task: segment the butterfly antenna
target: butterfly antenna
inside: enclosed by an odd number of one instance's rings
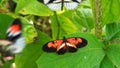
[[[65,43],[66,41],[66,39],[64,35],[63,40]]]

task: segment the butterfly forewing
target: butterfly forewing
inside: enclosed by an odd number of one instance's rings
[[[88,42],[87,41],[86,39],[82,38],[77,38],[77,43],[76,41],[77,44],[75,45],[79,48],[86,46]]]
[[[68,38],[67,41],[72,44],[76,45],[77,48],[80,48],[85,46],[86,44],[87,46],[87,40],[83,38],[77,37],[73,38]]]
[[[22,28],[21,25],[22,27],[21,22],[19,19],[15,19],[11,25],[10,26],[8,30],[7,31],[7,39],[13,41],[20,37],[21,36],[21,32]]]

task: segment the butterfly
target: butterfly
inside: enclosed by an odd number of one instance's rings
[[[48,52],[57,52],[57,54],[64,54],[66,51],[71,52],[75,52],[79,49],[77,48],[81,48],[87,45],[87,43],[88,43],[86,39],[79,37],[65,38],[64,36],[64,39],[60,39],[52,41],[49,42],[45,44],[42,48],[43,51]]]
[[[15,19],[12,23],[8,29],[6,33],[6,38],[4,39],[0,39],[0,52],[2,55],[6,60],[10,60],[13,59],[13,55],[21,52],[25,46],[25,41],[23,37],[22,36],[22,25],[20,19]]]
[[[63,10],[63,6],[64,7],[70,10],[74,9],[78,6],[81,1],[82,0],[37,0],[45,4],[52,10],[56,11],[57,10],[61,10],[59,9]]]

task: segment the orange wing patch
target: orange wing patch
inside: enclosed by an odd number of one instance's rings
[[[9,32],[15,33],[20,31],[20,26],[17,24],[12,25],[9,29]]]
[[[59,46],[63,43],[63,40],[54,40],[56,41],[52,41],[47,43],[43,46],[43,50],[47,52],[55,52]]]

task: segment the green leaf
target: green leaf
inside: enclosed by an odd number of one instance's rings
[[[55,53],[48,53],[44,52],[39,58],[37,62],[38,66],[38,68],[52,68],[50,67],[55,68],[91,68],[97,65],[99,65],[103,58],[105,54],[103,50],[103,45],[102,43],[98,41],[98,39],[92,35],[87,34],[83,33],[75,33],[73,34],[65,36],[68,37],[82,37],[88,40],[88,43],[86,47],[80,48],[77,52],[73,53],[68,53],[68,52],[63,55],[59,55]]]
[[[43,33],[39,31],[38,32],[39,35],[36,41],[34,43],[26,45],[26,46],[22,53],[15,56],[15,58],[16,68],[37,68],[36,60],[37,60],[42,53],[42,48],[41,48],[44,43],[45,45],[45,41],[46,42],[51,39],[46,35]]]
[[[80,25],[88,29],[89,30],[91,30],[94,26],[94,21],[92,13],[92,10],[89,8],[81,8],[77,10],[73,18],[75,21],[77,23],[75,24],[79,26]]]
[[[10,15],[4,14],[0,14],[0,30],[1,28],[0,33],[0,38],[5,38],[7,29],[8,29],[10,24],[12,23],[13,19]]]
[[[107,48],[106,52],[108,57],[117,68],[120,68],[120,60],[119,62],[120,58],[120,45],[111,45]]]
[[[120,16],[120,8],[119,10],[120,5],[120,1],[118,0],[112,0],[114,1],[110,0],[112,1],[108,0],[103,0],[102,3],[102,18],[103,24],[110,23],[112,23],[119,19],[120,18],[119,14]]]
[[[68,10],[66,11],[60,15],[67,17],[68,18],[72,18],[74,13],[74,10]]]
[[[23,35],[25,38],[27,44],[30,43],[34,42],[34,41],[37,36],[37,32],[34,27],[34,25],[29,23],[28,20],[22,18],[21,20],[23,25]]]
[[[49,19],[51,19],[52,33],[53,39],[60,38],[66,35],[67,34],[73,33],[77,31],[77,27],[75,27],[75,26],[70,19],[61,15],[53,15],[55,16],[51,16],[51,18]]]
[[[114,68],[114,66],[110,59],[106,56],[105,56],[101,63],[100,68]]]
[[[19,0],[17,4],[17,6],[15,12],[17,13],[21,13],[25,15],[27,14],[31,14],[41,16],[48,16],[52,14],[53,12],[44,5],[35,0]]]
[[[120,1],[118,0],[104,0],[100,1],[102,2],[101,6],[102,10],[102,17],[101,15],[102,21],[102,25],[109,24],[107,23],[112,23],[119,20],[120,18],[120,8],[119,10],[120,5]],[[95,10],[94,6],[95,8],[94,4],[94,0],[91,0],[91,3],[94,15],[95,15],[94,8]]]
[[[120,21],[116,23],[107,24],[106,27],[106,38],[107,40],[111,40],[116,38],[120,38]]]

